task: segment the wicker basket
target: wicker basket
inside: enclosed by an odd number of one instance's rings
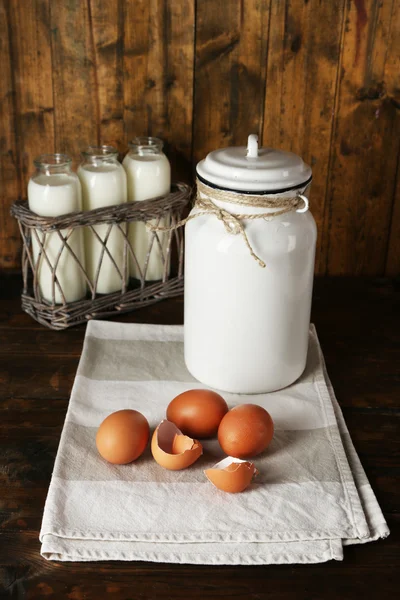
[[[173,226],[181,219],[183,210],[190,200],[191,188],[183,183],[173,184],[171,193],[166,196],[144,201],[111,206],[84,212],[71,213],[57,217],[41,217],[30,211],[26,201],[13,203],[10,213],[17,219],[23,241],[22,260],[23,285],[22,300],[22,309],[43,325],[55,330],[65,329],[94,318],[106,318],[152,304],[165,298],[180,295],[183,291],[183,233],[181,228],[172,228],[169,232],[160,234],[155,231],[149,234],[149,245],[145,264],[140,266],[128,237],[129,223],[136,221],[158,223],[167,221]],[[95,280],[91,282],[85,269],[67,242],[75,229],[88,226],[102,245],[100,259]],[[67,252],[70,260],[75,261],[87,284],[88,294],[84,299],[73,302],[66,302],[64,292],[57,277],[57,266],[60,255]],[[105,255],[109,257],[121,277],[121,291],[102,295],[95,293],[102,260]],[[124,237],[123,264],[122,271],[116,264],[106,245],[108,235],[115,225]],[[158,245],[163,267],[163,278],[158,281],[146,281],[146,270],[150,254],[154,244]],[[51,272],[53,293],[53,302],[49,302],[41,296],[39,266],[44,260]],[[59,256],[52,263],[46,253],[46,238],[51,235],[58,235],[61,241]],[[140,280],[129,280],[129,259],[134,261],[140,273]],[[96,225],[109,225],[106,236],[102,239],[96,231]],[[33,258],[32,241],[33,236],[40,248],[39,257]],[[55,303],[55,289],[62,300],[60,304]]]

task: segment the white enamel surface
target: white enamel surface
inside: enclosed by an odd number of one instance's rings
[[[91,210],[111,205],[125,203],[127,199],[127,191],[126,174],[121,164],[115,162],[115,164],[101,165],[81,165],[78,169],[78,175],[82,186],[83,210]],[[103,294],[121,290],[122,284],[121,277],[108,254],[104,251],[101,268],[97,282],[97,292]],[[94,283],[103,246],[90,229],[85,228],[84,234],[87,272],[92,283]],[[117,226],[113,226],[107,239],[107,248],[121,273],[123,272],[123,260],[124,238],[122,233]],[[109,229],[109,225],[96,225],[95,230],[102,240],[105,240]]]
[[[77,176],[72,174],[42,175],[31,178],[28,184],[28,200],[29,208],[35,213],[41,216],[53,217],[82,210],[81,187]],[[67,302],[77,301],[86,295],[86,283],[83,273],[68,251],[64,249],[61,254],[57,264],[56,275],[63,291]],[[32,230],[32,241],[33,259],[35,264],[40,260],[38,272],[40,289],[42,297],[49,302],[62,303],[63,298],[56,284],[54,288],[54,298],[51,268],[43,256],[39,259],[41,246]],[[57,258],[63,244],[57,232],[46,234],[45,251],[52,267],[56,264]],[[83,238],[82,228],[77,228],[69,238],[68,244],[85,269]],[[44,238],[44,233],[37,231],[38,236],[43,244]],[[63,237],[68,234],[68,230],[62,230]]]
[[[247,153],[247,157],[251,157],[254,158],[258,156],[258,136],[255,134],[251,134],[248,136]]]
[[[171,169],[167,157],[162,153],[155,155],[139,155],[128,152],[123,161],[123,165],[127,176],[128,202],[145,200],[166,194],[170,191],[171,183]],[[129,239],[141,268],[144,268],[150,238],[152,234],[147,231],[144,223],[132,222],[129,227]],[[145,279],[150,281],[162,279],[164,270],[159,245],[154,241],[148,264]],[[130,260],[130,275],[140,280],[140,272],[133,260]],[[168,240],[168,233],[160,232],[158,234],[164,253]],[[166,219],[161,219],[159,224],[167,227]]]
[[[247,146],[230,147],[216,150],[208,154],[206,158],[198,163],[197,172],[203,179],[219,187],[235,190],[253,192],[261,192],[279,190],[287,188],[298,187],[305,183],[312,176],[311,168],[297,155],[292,153],[265,147],[257,147],[257,141],[251,136]]]
[[[302,373],[306,363],[316,240],[316,224],[310,212],[302,214],[291,212],[266,221],[262,219],[243,221],[249,241],[254,251],[267,265],[262,269],[250,254],[242,236],[228,233],[221,222],[213,215],[201,216],[187,222],[185,236],[185,285],[184,322],[185,362],[190,373],[205,385],[227,392],[255,394],[278,390],[294,382]],[[254,213],[260,209],[247,209]],[[223,205],[228,210],[236,208]]]

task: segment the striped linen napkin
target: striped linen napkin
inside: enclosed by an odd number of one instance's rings
[[[276,427],[273,441],[265,453],[254,459],[259,475],[253,484],[242,494],[227,494],[215,489],[202,472],[224,457],[215,439],[204,443],[205,453],[191,468],[177,472],[167,471],[154,462],[149,449],[133,464],[121,466],[108,465],[97,453],[94,439],[98,426],[109,413],[124,408],[136,409],[144,414],[153,428],[164,418],[168,401],[183,391],[202,386],[187,371],[183,357],[183,327],[92,321],[88,324],[84,346],[66,417],[45,507],[40,537],[42,554],[46,559],[65,561],[123,560],[210,564],[311,563],[343,558],[343,545],[372,541],[390,534],[385,520],[356,453],[327,375],[315,328],[311,325],[307,367],[301,378],[285,390],[255,396],[224,394],[229,406],[250,402],[262,405],[271,413]]]

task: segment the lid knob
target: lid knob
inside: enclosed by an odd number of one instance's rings
[[[258,135],[256,134],[250,134],[248,137],[247,153],[247,157],[249,157],[253,158],[258,157]]]

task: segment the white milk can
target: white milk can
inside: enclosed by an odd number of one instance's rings
[[[186,366],[193,376],[207,386],[233,393],[264,393],[280,389],[294,382],[302,373],[306,365],[316,242],[316,224],[309,210],[308,193],[312,177],[311,168],[298,156],[292,153],[259,146],[257,135],[249,135],[247,147],[232,147],[213,151],[197,165],[197,199],[185,227],[185,284],[184,339]]]

